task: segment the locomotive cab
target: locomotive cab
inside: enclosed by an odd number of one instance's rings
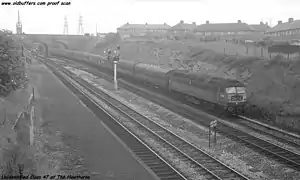
[[[241,86],[236,86],[232,87],[229,87],[225,88],[225,94],[227,101],[227,105],[226,107],[227,111],[231,112],[236,113],[243,111],[246,101],[247,96],[246,93],[246,88]]]

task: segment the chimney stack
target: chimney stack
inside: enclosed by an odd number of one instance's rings
[[[237,23],[241,23],[241,20],[238,20]]]
[[[185,22],[182,20],[181,19],[180,24],[183,24]]]
[[[148,25],[148,23],[145,23],[145,25]]]
[[[209,24],[209,21],[206,21],[206,24]]]
[[[289,18],[288,21],[290,23],[294,21],[294,19],[293,18]]]
[[[196,25],[196,22],[191,23],[194,25]]]
[[[127,25],[129,25],[129,22],[127,22]]]
[[[262,22],[260,22],[260,25],[264,25],[264,23]]]
[[[282,24],[282,21],[278,21],[278,24]]]
[[[167,25],[165,22],[164,25]]]

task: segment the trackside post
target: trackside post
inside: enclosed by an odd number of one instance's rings
[[[114,61],[114,89],[117,90],[118,88],[117,75],[117,61]]]
[[[216,130],[217,122],[217,120],[213,120],[215,121],[211,121],[209,127],[209,149],[210,147],[211,141],[210,143],[211,139],[211,132],[213,128],[214,131],[214,143],[215,145],[217,141],[216,138],[216,132],[217,128]]]
[[[214,130],[214,143],[216,146],[217,140],[216,135],[217,127],[215,125]]]
[[[209,149],[210,147],[210,143],[211,145],[210,141],[211,131],[211,126],[209,126]]]

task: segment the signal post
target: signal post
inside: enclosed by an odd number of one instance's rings
[[[117,64],[118,62],[117,61],[113,61],[114,65],[114,87],[116,91],[118,88],[117,75]]]
[[[114,89],[116,90],[118,89],[117,74],[117,65],[119,61],[120,55],[120,47],[118,46],[114,53],[113,61],[114,67],[113,65],[114,73]]]

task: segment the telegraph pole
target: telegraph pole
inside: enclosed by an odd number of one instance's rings
[[[98,23],[96,23],[96,36],[98,36]]]

